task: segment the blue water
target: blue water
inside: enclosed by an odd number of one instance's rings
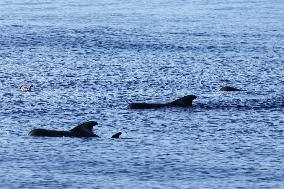
[[[180,188],[207,189],[250,188],[284,188],[284,47],[284,0],[232,0],[228,1],[218,0],[207,1],[195,0],[127,0],[123,1],[113,0],[94,1],[90,0],[40,0],[0,0],[0,149],[0,188]],[[100,124],[93,130],[100,138],[39,138],[27,136],[28,132],[34,128],[68,130],[87,120],[95,120]],[[192,108],[179,108],[152,110],[129,110],[126,105],[130,102],[167,102],[189,94],[198,95]],[[219,91],[220,87],[225,85],[244,89],[246,91],[229,93]],[[21,92],[18,87],[23,84],[34,85],[32,92]],[[119,131],[123,133],[121,139],[110,139],[111,134]]]

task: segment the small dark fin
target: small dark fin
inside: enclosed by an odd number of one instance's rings
[[[186,96],[185,96],[174,101],[168,104],[168,105],[172,106],[185,107],[192,106],[192,101],[198,97],[194,95],[188,95]]]
[[[98,124],[98,123],[94,121],[89,121],[84,123],[80,125],[79,125],[69,131],[75,134],[77,134],[81,136],[93,136],[95,135],[92,130],[94,128],[92,127]]]
[[[233,87],[227,86],[225,86],[221,88],[220,91],[242,91],[244,90]]]
[[[122,133],[120,132],[117,133],[111,136],[113,137],[110,138],[119,138]]]

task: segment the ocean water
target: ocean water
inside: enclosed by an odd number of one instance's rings
[[[284,0],[214,0],[210,1],[204,0],[124,0],[93,1],[89,0],[0,0],[0,181],[0,188],[155,188],[202,189],[225,188],[284,188],[284,36]],[[93,129],[101,138],[52,138],[27,136],[30,130],[37,128],[68,130],[88,120],[95,120],[100,124]],[[168,102],[189,94],[198,96],[191,108],[171,108],[143,110],[127,110],[127,104],[131,102]],[[233,86],[245,90],[240,92],[220,92],[220,87],[226,85]],[[31,92],[21,92],[18,87],[23,84],[34,85]],[[111,134],[119,131],[123,133],[120,139],[110,139]]]

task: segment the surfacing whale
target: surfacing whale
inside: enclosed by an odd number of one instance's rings
[[[93,132],[93,127],[98,124],[97,122],[93,121],[89,121],[79,125],[68,131],[49,130],[45,129],[34,129],[31,131],[29,133],[30,136],[45,137],[100,137],[94,133]],[[115,134],[110,138],[119,138],[119,136],[123,133],[119,132]]]
[[[221,88],[220,91],[242,91],[244,90],[233,87],[227,86],[225,86]]]
[[[31,85],[22,85],[21,84],[20,89],[22,92],[26,92],[31,91],[31,90],[33,86]]]
[[[182,97],[178,99],[168,103],[130,103],[128,106],[129,109],[151,109],[167,107],[188,107],[192,106],[192,101],[198,97],[194,95],[188,95],[183,97]]]

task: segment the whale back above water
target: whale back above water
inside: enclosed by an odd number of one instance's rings
[[[31,131],[30,131],[29,135],[32,136],[36,136],[55,137],[98,137],[98,135],[94,134],[92,130],[94,128],[92,127],[98,124],[98,123],[94,121],[89,121],[87,122],[86,122],[77,126],[69,131],[59,131],[55,130],[39,129],[35,129]]]
[[[242,91],[244,90],[233,87],[227,86],[225,86],[221,88],[220,91]]]
[[[198,97],[194,95],[188,95],[183,97],[182,97],[169,103],[130,103],[128,106],[129,109],[151,109],[167,107],[188,107],[192,106],[192,101]]]
[[[128,106],[129,109],[145,109],[160,108],[168,106],[166,104],[150,103],[130,103]]]

